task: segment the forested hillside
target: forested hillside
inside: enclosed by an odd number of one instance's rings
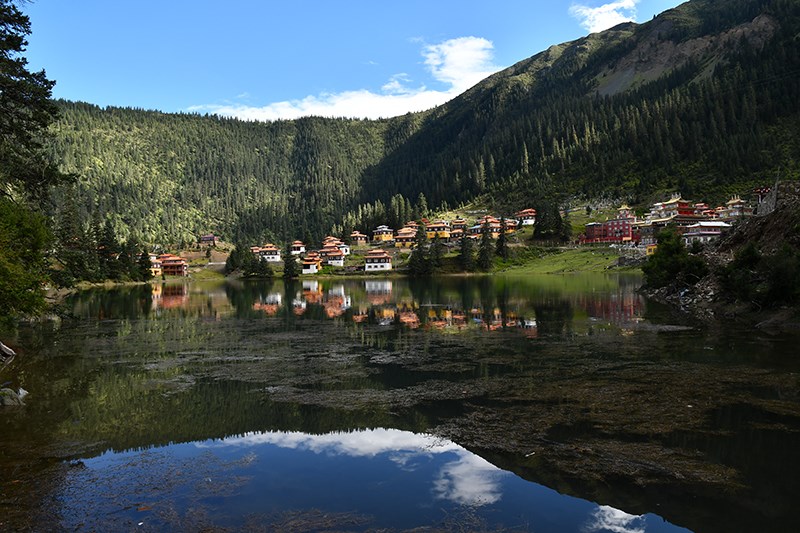
[[[575,196],[614,196],[636,201],[656,191],[679,189],[686,196],[714,201],[772,179],[778,171],[785,178],[797,177],[800,143],[800,2],[788,0],[693,0],[640,25],[630,23],[569,43],[558,45],[490,77],[461,96],[433,111],[380,121],[312,118],[264,124],[193,115],[180,115],[61,102],[62,114],[51,149],[65,171],[79,175],[78,186],[55,195],[55,221],[67,215],[85,220],[110,218],[118,235],[148,242],[186,242],[202,231],[216,231],[230,240],[303,238],[317,240],[333,226],[368,230],[376,222],[391,223],[424,206],[455,205],[481,195],[502,210],[554,201],[562,203]]]

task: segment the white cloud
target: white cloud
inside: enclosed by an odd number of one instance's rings
[[[569,10],[570,15],[578,19],[581,26],[593,33],[601,31],[612,27],[624,22],[634,21],[636,16],[636,6],[640,0],[618,0],[596,7],[592,7],[582,4],[573,4]]]
[[[422,50],[425,65],[434,80],[445,85],[444,89],[431,89],[423,84],[412,85],[412,81],[406,73],[399,73],[393,76],[376,92],[363,89],[307,96],[301,99],[278,102],[259,107],[236,103],[200,105],[192,106],[186,109],[191,112],[209,113],[249,120],[264,121],[295,118],[306,116],[377,118],[397,116],[410,112],[426,110],[445,103],[501,68],[493,64],[493,43],[487,39],[476,37],[460,37],[437,44],[424,46]]]
[[[614,533],[645,533],[644,518],[641,516],[631,515],[622,511],[609,506],[599,506],[592,514],[591,522],[583,529],[588,533],[599,531],[610,531]]]
[[[451,86],[451,92],[461,93],[500,69],[492,64],[493,54],[493,43],[486,39],[474,37],[462,37],[445,41],[439,44],[426,46],[423,52],[425,62],[435,79]]]
[[[460,505],[476,506],[489,505],[501,500],[502,494],[499,478],[503,473],[495,466],[476,455],[465,453],[459,456],[457,460],[449,462],[443,466],[434,484],[433,492],[437,498],[448,500]]]
[[[432,492],[436,498],[448,500],[460,505],[480,506],[495,503],[502,498],[501,478],[506,474],[494,465],[451,441],[427,434],[419,434],[393,429],[376,429],[315,435],[296,432],[275,432],[253,433],[209,442],[195,443],[198,448],[251,447],[268,444],[288,449],[308,451],[317,454],[342,455],[359,458],[383,455],[404,471],[413,471],[420,460],[440,456],[445,459],[433,481]]]

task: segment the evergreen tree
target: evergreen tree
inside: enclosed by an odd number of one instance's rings
[[[27,59],[21,55],[26,49],[28,36],[31,31],[29,18],[20,11],[14,0],[0,0],[0,111],[0,195],[11,196],[18,190],[31,197],[41,198],[47,193],[50,186],[65,178],[48,159],[42,146],[42,139],[46,138],[48,126],[57,118],[58,110],[51,98],[51,91],[55,81],[48,80],[44,71],[30,72],[27,68]]]
[[[270,278],[274,277],[274,271],[269,263],[263,259],[257,258],[252,253],[253,259],[248,261],[243,269],[243,275],[248,276],[263,278]]]
[[[139,254],[138,265],[138,271],[136,279],[139,281],[149,281],[152,277],[152,264],[149,253],[147,249],[143,249]]]
[[[20,209],[11,201],[0,196],[0,303],[0,321],[9,316],[32,313],[44,307],[44,296],[41,284],[46,277],[46,264],[44,253],[50,239],[42,216],[26,209]]]
[[[99,265],[101,274],[104,279],[119,280],[122,275],[119,258],[121,250],[120,244],[117,240],[113,225],[108,218],[104,224],[98,242],[98,249]]]
[[[418,196],[417,205],[417,210],[419,218],[423,218],[427,217],[429,212],[428,210],[428,206],[426,197],[424,193],[420,192]]]
[[[707,273],[707,268],[701,257],[694,255],[690,256],[687,251],[680,235],[672,229],[665,229],[660,232],[657,237],[658,246],[655,252],[642,267],[646,284],[651,287],[658,288],[674,283],[692,285]]]
[[[299,277],[300,273],[300,269],[296,257],[291,254],[291,245],[287,243],[284,250],[283,267],[283,279],[293,279]]]
[[[537,217],[533,237],[538,240],[554,240],[560,238],[563,230],[563,222],[557,204],[553,199],[548,199],[541,202],[537,207]]]
[[[438,235],[436,234],[430,246],[429,257],[428,264],[429,262],[429,273],[437,273],[441,268],[443,264],[443,257],[445,252],[444,245]]]
[[[426,250],[428,241],[425,226],[424,224],[420,224],[417,230],[415,244],[408,262],[409,275],[413,277],[422,277],[430,274],[430,262]]]
[[[251,266],[254,255],[247,246],[240,244],[236,244],[230,254],[226,261],[225,269],[226,275],[237,271],[242,271]]]
[[[494,246],[492,240],[490,226],[488,221],[485,221],[481,229],[481,234],[478,252],[477,265],[482,271],[488,271],[493,267]]]
[[[561,220],[561,226],[559,234],[559,237],[562,242],[570,242],[572,238],[573,232],[568,209],[564,209],[564,214]]]
[[[469,272],[475,269],[474,250],[474,246],[473,239],[469,238],[466,234],[461,237],[460,246],[459,263],[463,271]]]
[[[508,259],[509,255],[508,239],[506,233],[506,221],[505,217],[501,217],[500,223],[501,225],[501,229],[496,243],[495,254],[504,259]]]

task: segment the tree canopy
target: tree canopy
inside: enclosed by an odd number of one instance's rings
[[[47,78],[45,71],[32,72],[27,69],[27,60],[23,54],[27,45],[27,37],[31,32],[29,18],[21,12],[13,0],[0,0],[0,183],[3,187],[0,191],[7,196],[21,193],[37,197],[47,192],[47,187],[57,182],[63,176],[44,154],[42,139],[48,127],[58,116],[57,106],[50,100],[52,87],[56,83]]]
[[[50,237],[45,218],[35,210],[52,186],[63,176],[50,161],[42,144],[48,127],[57,116],[57,109],[50,99],[53,82],[47,79],[44,71],[30,73],[24,53],[30,31],[30,22],[13,0],[0,0],[0,319],[35,312],[44,305],[43,286],[48,277],[45,256]]]

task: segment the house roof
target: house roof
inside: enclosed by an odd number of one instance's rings
[[[371,250],[367,253],[366,257],[367,259],[384,258],[390,258],[389,254],[384,250]]]

